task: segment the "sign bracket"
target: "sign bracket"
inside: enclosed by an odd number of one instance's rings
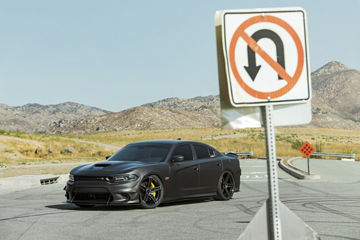
[[[269,197],[239,237],[238,240],[258,240],[256,239],[277,240],[287,239],[298,240],[307,239],[316,240],[320,239],[317,233],[297,216],[280,201],[279,196],[278,177],[277,168],[275,136],[273,117],[273,105],[270,104],[262,107],[262,116],[264,121],[267,159],[268,185]],[[286,221],[281,222],[280,215],[282,219],[286,219]]]

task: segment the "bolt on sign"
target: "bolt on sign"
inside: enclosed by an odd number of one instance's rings
[[[299,150],[306,158],[310,158],[310,157],[313,153],[315,151],[315,147],[313,147],[310,143],[306,141]]]

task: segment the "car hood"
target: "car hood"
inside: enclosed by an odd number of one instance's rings
[[[135,169],[146,166],[153,165],[154,163],[148,164],[150,163],[145,163],[138,161],[104,161],[102,162],[98,162],[84,165],[74,168],[70,173],[74,175],[87,176],[94,176],[105,175],[116,174],[127,173]]]

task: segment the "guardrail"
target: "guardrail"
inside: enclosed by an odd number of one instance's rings
[[[253,152],[240,152],[236,153],[232,152],[224,152],[225,155],[230,154],[238,156],[248,156],[252,157],[254,155]]]
[[[265,160],[269,159],[268,158],[264,156],[260,156],[258,157],[256,158],[258,159]],[[282,158],[276,157],[278,158],[275,160],[280,161],[284,158]]]
[[[326,153],[314,152],[311,156],[311,157],[314,156],[322,156],[337,157],[352,158],[354,158],[355,160],[356,154],[350,154],[334,153]]]
[[[59,176],[55,177],[43,179],[40,179],[40,184],[43,185],[53,184],[57,183]]]

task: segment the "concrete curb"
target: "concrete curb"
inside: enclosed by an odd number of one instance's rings
[[[56,175],[46,174],[48,175],[27,175],[12,177],[4,178],[0,178],[0,194],[4,194],[36,187],[42,186],[41,182],[47,179],[51,179],[56,178],[56,183],[54,181],[54,184],[64,184],[67,180],[68,178],[68,174]]]
[[[304,179],[313,180],[320,179],[320,175],[316,174],[313,174],[307,175],[307,172],[304,171],[297,168],[293,165],[292,164],[293,161],[301,159],[302,158],[298,157],[296,158],[284,159],[280,160],[279,165],[279,167],[289,174],[299,179]]]

